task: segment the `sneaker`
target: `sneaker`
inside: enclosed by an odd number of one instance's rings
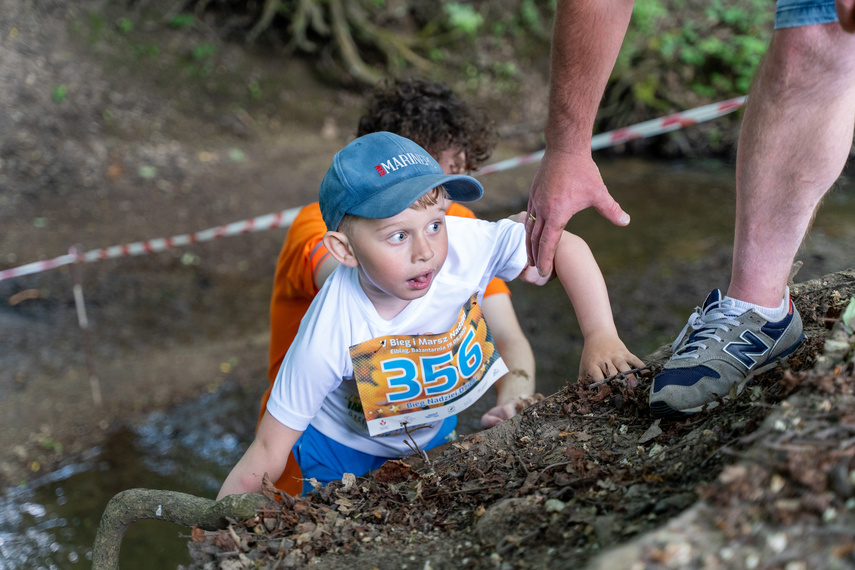
[[[804,340],[801,318],[790,299],[788,314],[779,321],[773,323],[752,309],[739,314],[731,299],[723,299],[720,291],[716,288],[707,297],[702,307],[697,308],[672,346],[672,357],[654,378],[649,397],[651,411],[654,416],[677,418],[716,407],[718,402],[739,394],[751,378],[775,366],[778,361],[790,355]]]

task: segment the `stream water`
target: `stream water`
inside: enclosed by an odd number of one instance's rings
[[[265,383],[262,378],[256,391],[227,384],[214,393],[165,412],[152,413],[141,425],[129,426],[113,434],[103,447],[87,451],[76,462],[27,485],[9,489],[0,499],[0,570],[27,568],[85,568],[91,565],[91,548],[99,521],[108,500],[122,490],[138,487],[169,489],[213,498],[226,474],[242,453],[252,436],[260,391]],[[642,356],[674,338],[690,312],[713,286],[726,289],[729,274],[733,216],[733,169],[724,163],[704,161],[662,163],[616,158],[600,164],[605,181],[634,222],[627,228],[613,228],[591,211],[575,216],[568,228],[588,241],[607,279],[619,330],[630,349]],[[575,375],[582,342],[569,302],[557,282],[538,289],[511,283],[513,299],[523,327],[538,356],[538,390],[547,395],[553,393]],[[844,177],[827,199],[798,258],[805,262],[797,281],[855,265],[855,252],[851,246],[855,232],[855,186]],[[132,525],[123,542],[121,560],[123,570],[175,567],[190,562],[187,550],[188,530],[158,521],[142,521]],[[467,434],[478,429],[478,418],[490,405],[489,395],[461,416],[460,431]],[[524,207],[526,198],[521,195],[519,202],[479,214],[494,220]],[[530,169],[501,175],[513,178],[525,192],[532,173]]]

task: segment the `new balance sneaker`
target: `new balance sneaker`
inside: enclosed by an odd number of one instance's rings
[[[697,308],[672,346],[673,355],[660,373],[654,377],[649,396],[651,413],[655,416],[676,418],[716,407],[718,402],[739,394],[751,378],[775,366],[778,361],[790,355],[804,340],[801,319],[790,298],[788,314],[778,322],[770,321],[752,309],[740,314],[730,299],[723,299],[720,290],[715,289],[708,295],[702,307]]]

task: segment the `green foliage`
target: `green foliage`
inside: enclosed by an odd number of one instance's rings
[[[673,89],[662,86],[651,89],[653,82],[648,78],[638,76],[642,73],[661,76],[664,68],[685,88],[681,91],[695,94],[703,98],[716,99],[745,94],[764,54],[770,37],[774,6],[763,0],[711,0],[704,8],[702,14],[687,9],[686,3],[678,0],[637,0],[630,25],[612,79],[633,84],[632,92],[648,106],[660,106],[674,96]],[[651,62],[655,62],[656,68],[651,68]]]
[[[659,22],[667,15],[668,11],[662,3],[658,0],[638,0],[635,5],[632,16],[632,26],[639,34],[650,35],[654,33]]]
[[[216,54],[216,46],[210,43],[205,42],[197,44],[193,49],[192,52],[192,58],[198,61],[205,60],[211,57]]]
[[[121,17],[116,20],[116,27],[119,32],[125,34],[132,32],[134,28],[134,23],[129,18]]]
[[[131,46],[131,53],[137,58],[150,57],[155,58],[160,55],[160,49],[158,46],[154,45],[136,44],[136,43]]]
[[[67,98],[68,93],[68,89],[66,85],[61,84],[54,87],[51,93],[51,98],[55,103],[60,104]]]
[[[536,4],[535,0],[523,0],[523,1],[520,7],[520,19],[525,27],[525,28],[533,31],[541,37],[548,34],[541,21],[540,11]]]
[[[477,34],[478,30],[484,22],[483,18],[471,5],[454,2],[450,2],[443,5],[448,21],[449,26],[454,30],[458,30],[469,36],[473,37]]]
[[[89,40],[90,44],[95,44],[100,40],[105,24],[103,16],[95,12],[91,12],[88,14],[89,26]]]
[[[262,95],[262,91],[261,87],[257,81],[253,80],[248,83],[247,87],[251,98],[255,100],[259,99]]]
[[[39,443],[43,449],[60,454],[62,453],[63,449],[63,445],[59,442],[52,438],[48,436],[44,436]]]
[[[518,9],[510,13],[505,17],[494,20],[491,24],[491,35],[498,40],[503,40],[508,34],[514,38],[521,38],[528,42],[534,39],[549,42],[555,10],[555,0],[521,0]]]
[[[191,58],[195,63],[188,68],[189,75],[194,76],[209,77],[213,70],[215,63],[214,57],[217,51],[216,46],[207,42],[201,42],[193,47],[191,54]]]
[[[170,19],[169,23],[170,27],[177,29],[182,29],[190,27],[195,23],[195,17],[193,14],[185,13],[180,13],[175,15]]]

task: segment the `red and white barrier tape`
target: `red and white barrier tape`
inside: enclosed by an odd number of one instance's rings
[[[54,258],[0,271],[0,281],[25,275],[37,273],[77,262],[92,262],[105,259],[139,255],[163,251],[170,248],[211,240],[216,238],[289,226],[303,207],[296,207],[276,213],[263,215],[252,219],[235,222],[197,232],[92,250],[76,255],[71,253]],[[597,150],[621,144],[628,141],[662,134],[722,116],[734,111],[744,104],[747,97],[743,96],[673,114],[593,136],[590,148]],[[483,176],[536,162],[542,159],[544,152],[540,151],[495,163],[482,168],[476,175]]]
[[[208,229],[190,234],[183,234],[167,238],[160,238],[117,246],[91,250],[81,254],[68,254],[54,258],[0,271],[0,281],[11,278],[35,273],[77,262],[92,262],[104,259],[139,255],[162,251],[174,247],[212,240],[216,238],[289,226],[303,207],[296,207],[273,214],[269,214]]]
[[[739,97],[650,120],[627,127],[610,131],[593,136],[591,142],[591,150],[598,150],[618,145],[633,140],[659,135],[713,119],[731,113],[743,105],[747,97]],[[477,175],[482,176],[528,164],[540,161],[545,153],[541,151],[501,161],[487,166],[478,171]]]

